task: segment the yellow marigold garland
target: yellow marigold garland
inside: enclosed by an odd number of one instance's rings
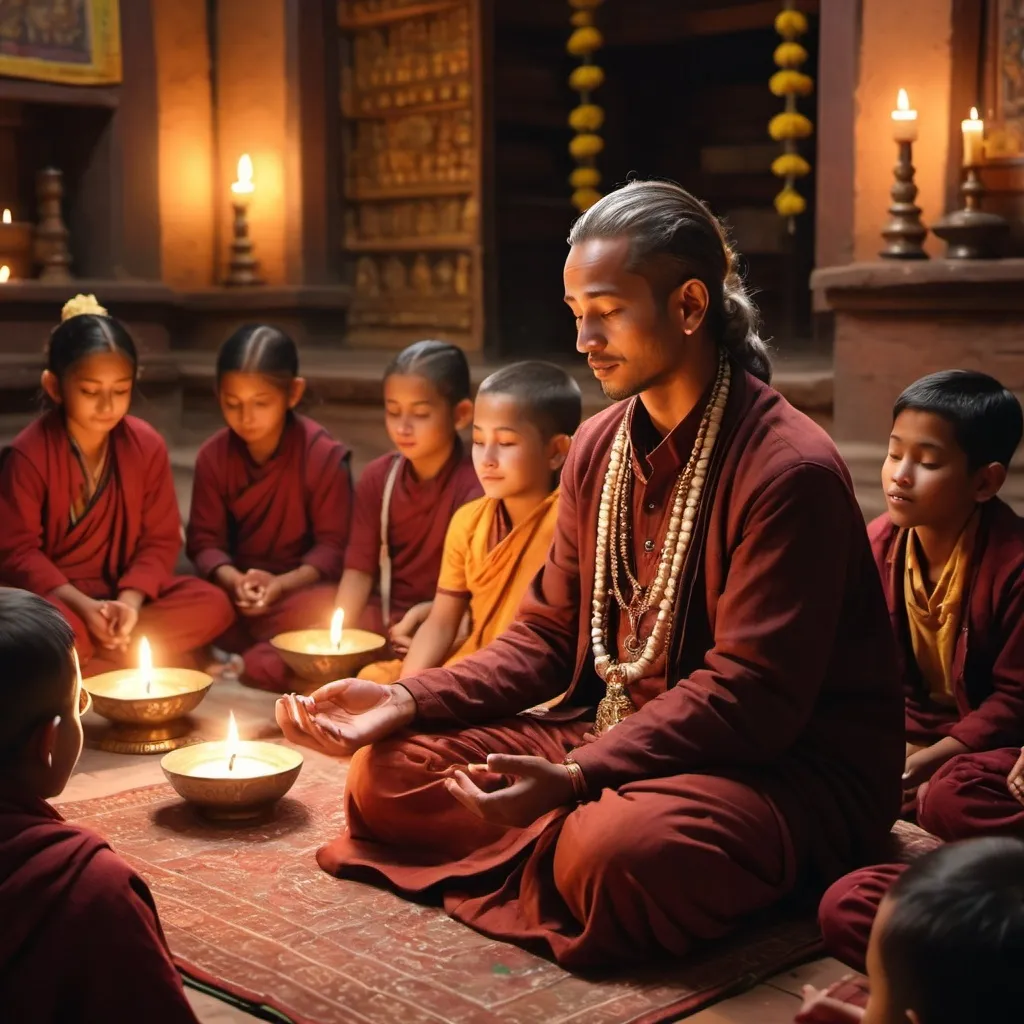
[[[811,165],[797,150],[797,141],[810,136],[813,131],[812,121],[797,110],[797,97],[810,95],[814,86],[813,78],[798,69],[808,60],[807,50],[795,40],[808,32],[808,22],[803,13],[794,9],[794,0],[785,0],[784,8],[775,19],[775,30],[784,40],[774,51],[774,63],[781,69],[770,78],[769,87],[774,96],[785,97],[785,110],[773,117],[768,126],[769,135],[776,141],[782,142],[784,151],[772,164],[772,172],[784,181],[783,187],[775,198],[775,207],[779,215],[788,219],[790,232],[795,230],[794,218],[806,210],[806,200],[795,188],[796,181],[810,173]]]
[[[593,54],[604,45],[603,35],[595,26],[593,13],[604,0],[567,0],[573,11],[569,20],[573,29],[566,46],[568,53],[581,59],[581,64],[570,74],[569,87],[579,94],[579,103],[569,114],[569,124],[575,133],[569,144],[569,150],[578,166],[570,176],[569,183],[573,190],[572,203],[579,211],[585,211],[602,197],[598,189],[602,177],[595,165],[595,159],[604,147],[604,141],[598,133],[603,126],[605,114],[603,108],[591,101],[591,94],[603,84],[605,77],[603,69],[593,62]]]

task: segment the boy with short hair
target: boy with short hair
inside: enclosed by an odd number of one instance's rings
[[[360,677],[389,682],[462,659],[487,645],[510,625],[529,584],[543,566],[550,547],[557,515],[559,477],[571,440],[581,421],[582,401],[579,386],[565,370],[543,361],[518,362],[493,373],[481,384],[474,406],[472,460],[486,496],[463,505],[453,516],[447,533],[436,594],[427,621],[416,633],[404,662],[382,662],[365,669]],[[459,640],[460,625],[468,611],[470,620],[469,635]]]
[[[93,832],[65,821],[46,800],[63,791],[81,753],[83,735],[80,718],[81,684],[71,627],[52,604],[27,591],[0,588],[0,692],[4,713],[0,721],[0,931],[0,1018],[49,1024],[94,1021],[145,1021],[149,1024],[197,1024],[169,955],[147,884]]]
[[[994,378],[980,372],[953,370],[932,374],[911,384],[897,400],[882,481],[889,513],[869,524],[870,539],[882,579],[902,663],[906,706],[905,814],[916,817],[921,827],[947,841],[987,834],[1024,835],[1024,810],[1007,781],[1024,743],[1024,521],[997,497],[1024,429],[1020,402]],[[896,864],[862,869],[836,882],[822,900],[819,917],[830,952],[859,967],[878,901],[903,868]]]
[[[872,929],[867,955],[867,969],[870,992],[865,1010],[837,1000],[834,994],[805,989],[805,1004],[795,1021],[805,1024],[1018,1024],[1024,1011],[1024,842],[1006,837],[990,837],[949,844],[924,855],[906,870],[882,901]]]

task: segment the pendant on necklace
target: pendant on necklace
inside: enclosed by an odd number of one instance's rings
[[[638,655],[644,645],[639,638],[634,633],[630,633],[625,640],[624,645],[628,653],[634,658]]]

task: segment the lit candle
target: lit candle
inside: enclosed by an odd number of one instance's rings
[[[892,111],[891,116],[893,124],[893,136],[896,142],[914,142],[917,138],[917,111],[910,108],[908,96],[906,90],[901,88],[898,92],[896,109]]]
[[[10,267],[5,264],[0,266],[0,284],[9,282],[11,274]]]
[[[213,743],[202,745],[210,749],[210,757],[197,763],[189,769],[188,774],[194,777],[212,779],[252,779],[275,774],[281,769],[268,761],[253,755],[260,745],[240,741],[236,721],[232,710],[229,714],[227,738],[223,744]]]
[[[12,216],[10,208],[4,208],[2,216],[2,223],[6,225],[12,224]]]
[[[237,167],[237,179],[231,186],[231,190],[234,195],[240,197],[248,197],[254,192],[253,175],[253,164],[249,154],[243,154],[239,159]]]
[[[330,642],[335,651],[340,651],[342,640],[344,621],[344,610],[338,607],[332,617],[330,628]]]
[[[968,167],[977,167],[983,163],[984,147],[984,122],[978,118],[977,108],[971,107],[970,117],[961,122],[963,145],[963,166]]]

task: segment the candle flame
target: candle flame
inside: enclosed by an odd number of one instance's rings
[[[898,89],[897,105],[897,109],[901,111],[908,111],[910,108],[908,95],[906,90],[902,88]]]
[[[340,649],[343,631],[344,621],[344,609],[337,608],[332,617],[330,628],[330,639],[332,646],[336,649]]]
[[[12,216],[10,208],[4,208],[2,216],[2,220],[3,224],[12,224]]]
[[[9,266],[7,264],[0,266],[0,283],[5,283],[9,281],[11,274]]]
[[[250,194],[254,191],[253,176],[254,171],[252,161],[250,155],[246,153],[242,155],[239,159],[237,167],[237,179],[231,186],[232,192],[239,194]]]
[[[970,113],[970,120],[978,120],[978,112],[977,108],[972,106]]]
[[[153,664],[151,648],[147,638],[143,637],[140,642],[139,652],[140,668],[140,674],[145,687],[146,696],[150,696],[153,678]]]
[[[240,744],[237,726],[233,711],[230,711],[225,749],[228,756],[228,771],[232,771],[239,748]]]

